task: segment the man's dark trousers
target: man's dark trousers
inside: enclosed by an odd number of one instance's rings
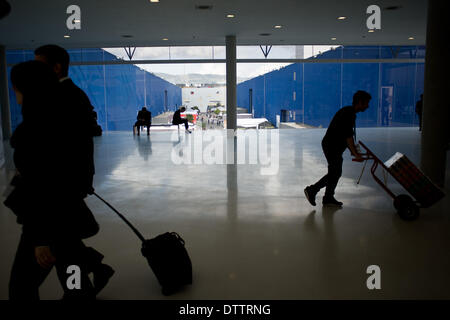
[[[343,160],[342,155],[343,151],[336,150],[327,146],[326,144],[322,143],[322,147],[323,151],[328,163],[328,173],[323,177],[315,184],[311,186],[315,192],[317,192],[324,187],[326,186],[325,197],[333,197],[338,182],[342,174],[342,168]]]
[[[181,119],[177,121],[176,120],[172,123],[175,125],[183,124],[183,122],[187,131],[189,128],[188,120],[186,119]]]
[[[142,120],[138,120],[135,124],[135,125],[137,128],[137,132],[138,136],[140,134],[141,126],[146,126],[147,128],[147,134],[149,134],[150,130],[151,122],[147,122]]]
[[[86,248],[80,239],[72,237],[64,239],[60,239],[50,246],[52,253],[57,260],[55,264],[58,277],[64,291],[64,299],[94,299],[93,287],[88,277],[88,273],[84,255]],[[12,269],[9,287],[9,298],[12,300],[39,300],[39,288],[50,272],[52,268],[46,269],[42,268],[37,262],[34,251],[34,246],[25,230],[22,234]],[[71,289],[67,288],[67,278],[72,275],[67,273],[67,267],[71,265],[76,265],[80,267],[81,271],[81,289]]]

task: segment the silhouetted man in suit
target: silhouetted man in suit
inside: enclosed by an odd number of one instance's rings
[[[98,233],[98,224],[83,201],[78,201],[77,196],[71,189],[70,171],[72,167],[66,168],[72,152],[70,143],[66,144],[63,135],[53,135],[54,125],[58,120],[61,98],[58,94],[59,88],[58,78],[48,65],[39,61],[28,61],[14,65],[11,71],[11,80],[17,101],[21,106],[22,122],[18,125],[10,139],[11,146],[14,150],[13,159],[18,173],[11,183],[15,187],[3,203],[16,214],[18,223],[22,225],[22,234],[11,271],[9,287],[9,296],[11,300],[39,300],[39,288],[50,272],[54,265],[66,299],[91,299],[96,297],[88,276],[88,267],[86,263],[86,248],[81,239]],[[68,269],[71,266],[77,266],[77,282],[81,285],[75,288],[68,274],[75,271]]]
[[[140,127],[143,126],[147,126],[147,134],[148,136],[150,132],[151,120],[151,112],[146,109],[148,108],[144,107],[138,112],[137,119],[137,120],[134,126],[137,128],[137,134],[140,135]]]
[[[325,195],[322,200],[323,205],[342,206],[342,202],[337,201],[334,197],[334,192],[342,172],[342,165],[343,161],[342,154],[348,148],[353,156],[355,157],[355,161],[363,161],[361,155],[356,149],[354,140],[355,130],[356,113],[365,111],[369,106],[369,102],[371,98],[370,94],[364,91],[358,91],[354,94],[352,106],[347,106],[342,108],[336,113],[331,122],[322,141],[322,148],[328,163],[328,173],[313,185],[307,187],[303,190],[308,200],[314,207],[316,204],[315,199],[316,195],[322,188],[326,187]]]
[[[35,50],[35,59],[46,63],[53,69],[59,80],[59,94],[64,102],[64,105],[60,107],[61,116],[70,129],[65,137],[65,143],[70,145],[71,154],[66,165],[68,170],[64,173],[71,182],[71,189],[66,191],[72,194],[76,200],[76,206],[80,206],[84,210],[89,210],[84,201],[85,196],[94,192],[93,183],[93,177],[95,173],[93,136],[96,135],[96,131],[97,122],[94,116],[94,108],[86,94],[77,86],[73,82],[68,76],[69,63],[70,59],[68,52],[64,49],[55,45],[46,45],[40,47]],[[94,275],[94,286],[96,294],[103,289],[114,272],[111,267],[101,262],[104,256],[102,254],[90,247],[86,247],[85,254],[86,262],[90,270]]]

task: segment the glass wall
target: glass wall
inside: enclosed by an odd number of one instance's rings
[[[88,96],[98,115],[98,122],[104,130],[130,130],[135,121],[138,110],[145,106],[152,112],[152,117],[167,111],[173,111],[182,104],[182,96],[181,89],[173,84],[158,77],[151,73],[132,64],[122,64],[120,65],[74,65],[69,68],[69,76]],[[71,62],[92,61],[100,62],[105,61],[116,61],[117,57],[101,49],[78,49],[69,51]],[[22,121],[21,110],[15,98],[11,83],[9,83],[10,105],[11,112],[12,130]],[[34,59],[33,51],[7,51],[7,64],[12,64]],[[8,79],[10,74],[11,67],[8,67]]]
[[[353,94],[358,90],[368,91],[372,97],[369,109],[357,115],[357,125],[361,127],[385,127],[414,126],[418,125],[418,118],[415,112],[415,105],[423,92],[424,72],[424,63],[420,62],[402,63],[372,63],[358,62],[359,59],[393,59],[397,58],[410,59],[420,59],[424,57],[424,47],[338,47],[317,55],[310,59],[352,59],[352,62],[332,63],[313,62],[309,63],[296,63],[251,79],[238,84],[238,107],[245,108],[253,113],[255,117],[266,117],[271,123],[276,124],[276,116],[279,115],[282,122],[295,122],[316,127],[327,127],[334,114],[341,108],[351,104]],[[238,64],[238,69],[244,67]]]
[[[264,63],[263,50],[258,46],[237,46],[237,59],[262,59],[256,63],[238,63],[237,69],[238,83],[238,107],[245,108],[256,117],[264,117],[276,125],[277,114],[281,121],[301,123],[316,127],[326,127],[338,109],[351,104],[353,94],[358,90],[368,91],[372,96],[370,107],[366,112],[358,114],[358,126],[413,126],[418,124],[415,105],[423,91],[424,63],[420,61],[397,62],[393,59],[424,59],[426,48],[415,46],[406,47],[356,46],[272,46],[267,58],[308,59],[308,63]],[[111,61],[129,60],[123,48],[68,50],[73,64],[68,73],[73,81],[87,93],[98,115],[98,121],[104,130],[130,130],[139,109],[146,105],[154,116],[176,108],[183,104],[181,87],[215,88],[219,85],[224,86],[225,78],[225,64],[219,63],[182,64],[178,63],[137,65],[129,64],[102,64]],[[225,46],[210,47],[166,47],[136,48],[132,60],[225,59]],[[7,51],[7,61],[10,65],[35,58],[32,50]],[[13,130],[21,121],[21,111],[17,104],[10,84],[11,117]],[[388,59],[382,62],[360,61],[362,59]],[[331,63],[320,59],[339,59],[343,62]],[[95,65],[79,65],[80,62]]]

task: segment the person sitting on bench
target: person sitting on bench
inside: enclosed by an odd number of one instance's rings
[[[147,135],[149,135],[150,128],[151,124],[151,112],[146,109],[146,107],[144,107],[138,112],[137,119],[137,120],[134,126],[137,127],[137,134],[140,135],[140,127],[143,126],[147,126]]]
[[[185,112],[186,111],[186,107],[182,107],[174,113],[172,123],[174,125],[184,124],[185,126],[186,132],[191,133],[191,132],[189,129],[189,124],[187,119],[181,118],[181,112]]]

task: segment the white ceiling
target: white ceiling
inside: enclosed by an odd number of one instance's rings
[[[69,48],[96,47],[202,45],[224,45],[226,35],[236,35],[237,45],[252,45],[267,44],[290,45],[299,44],[309,45],[332,44],[355,45],[425,45],[427,0],[421,0],[258,0],[162,0],[158,3],[151,3],[147,0],[89,0],[56,0],[52,1],[38,0],[8,0],[12,8],[11,13],[0,21],[0,43],[9,49],[18,48],[34,48],[40,44],[53,43]],[[377,4],[382,8],[381,19],[381,29],[369,34],[366,25],[366,8],[372,4]],[[81,30],[68,30],[66,26],[67,13],[66,9],[71,3],[81,6]],[[196,10],[195,5],[213,5],[211,10]],[[227,13],[233,13],[237,16],[232,19],[226,18]],[[391,6],[401,6],[396,10],[384,10]],[[338,21],[337,16],[347,16],[346,20]],[[274,29],[274,25],[282,25],[282,29]],[[261,36],[260,33],[270,33],[270,36]],[[132,38],[124,38],[123,35],[132,35]],[[63,35],[71,35],[67,40]],[[332,36],[338,39],[332,41]],[[414,40],[407,39],[414,36]]]

